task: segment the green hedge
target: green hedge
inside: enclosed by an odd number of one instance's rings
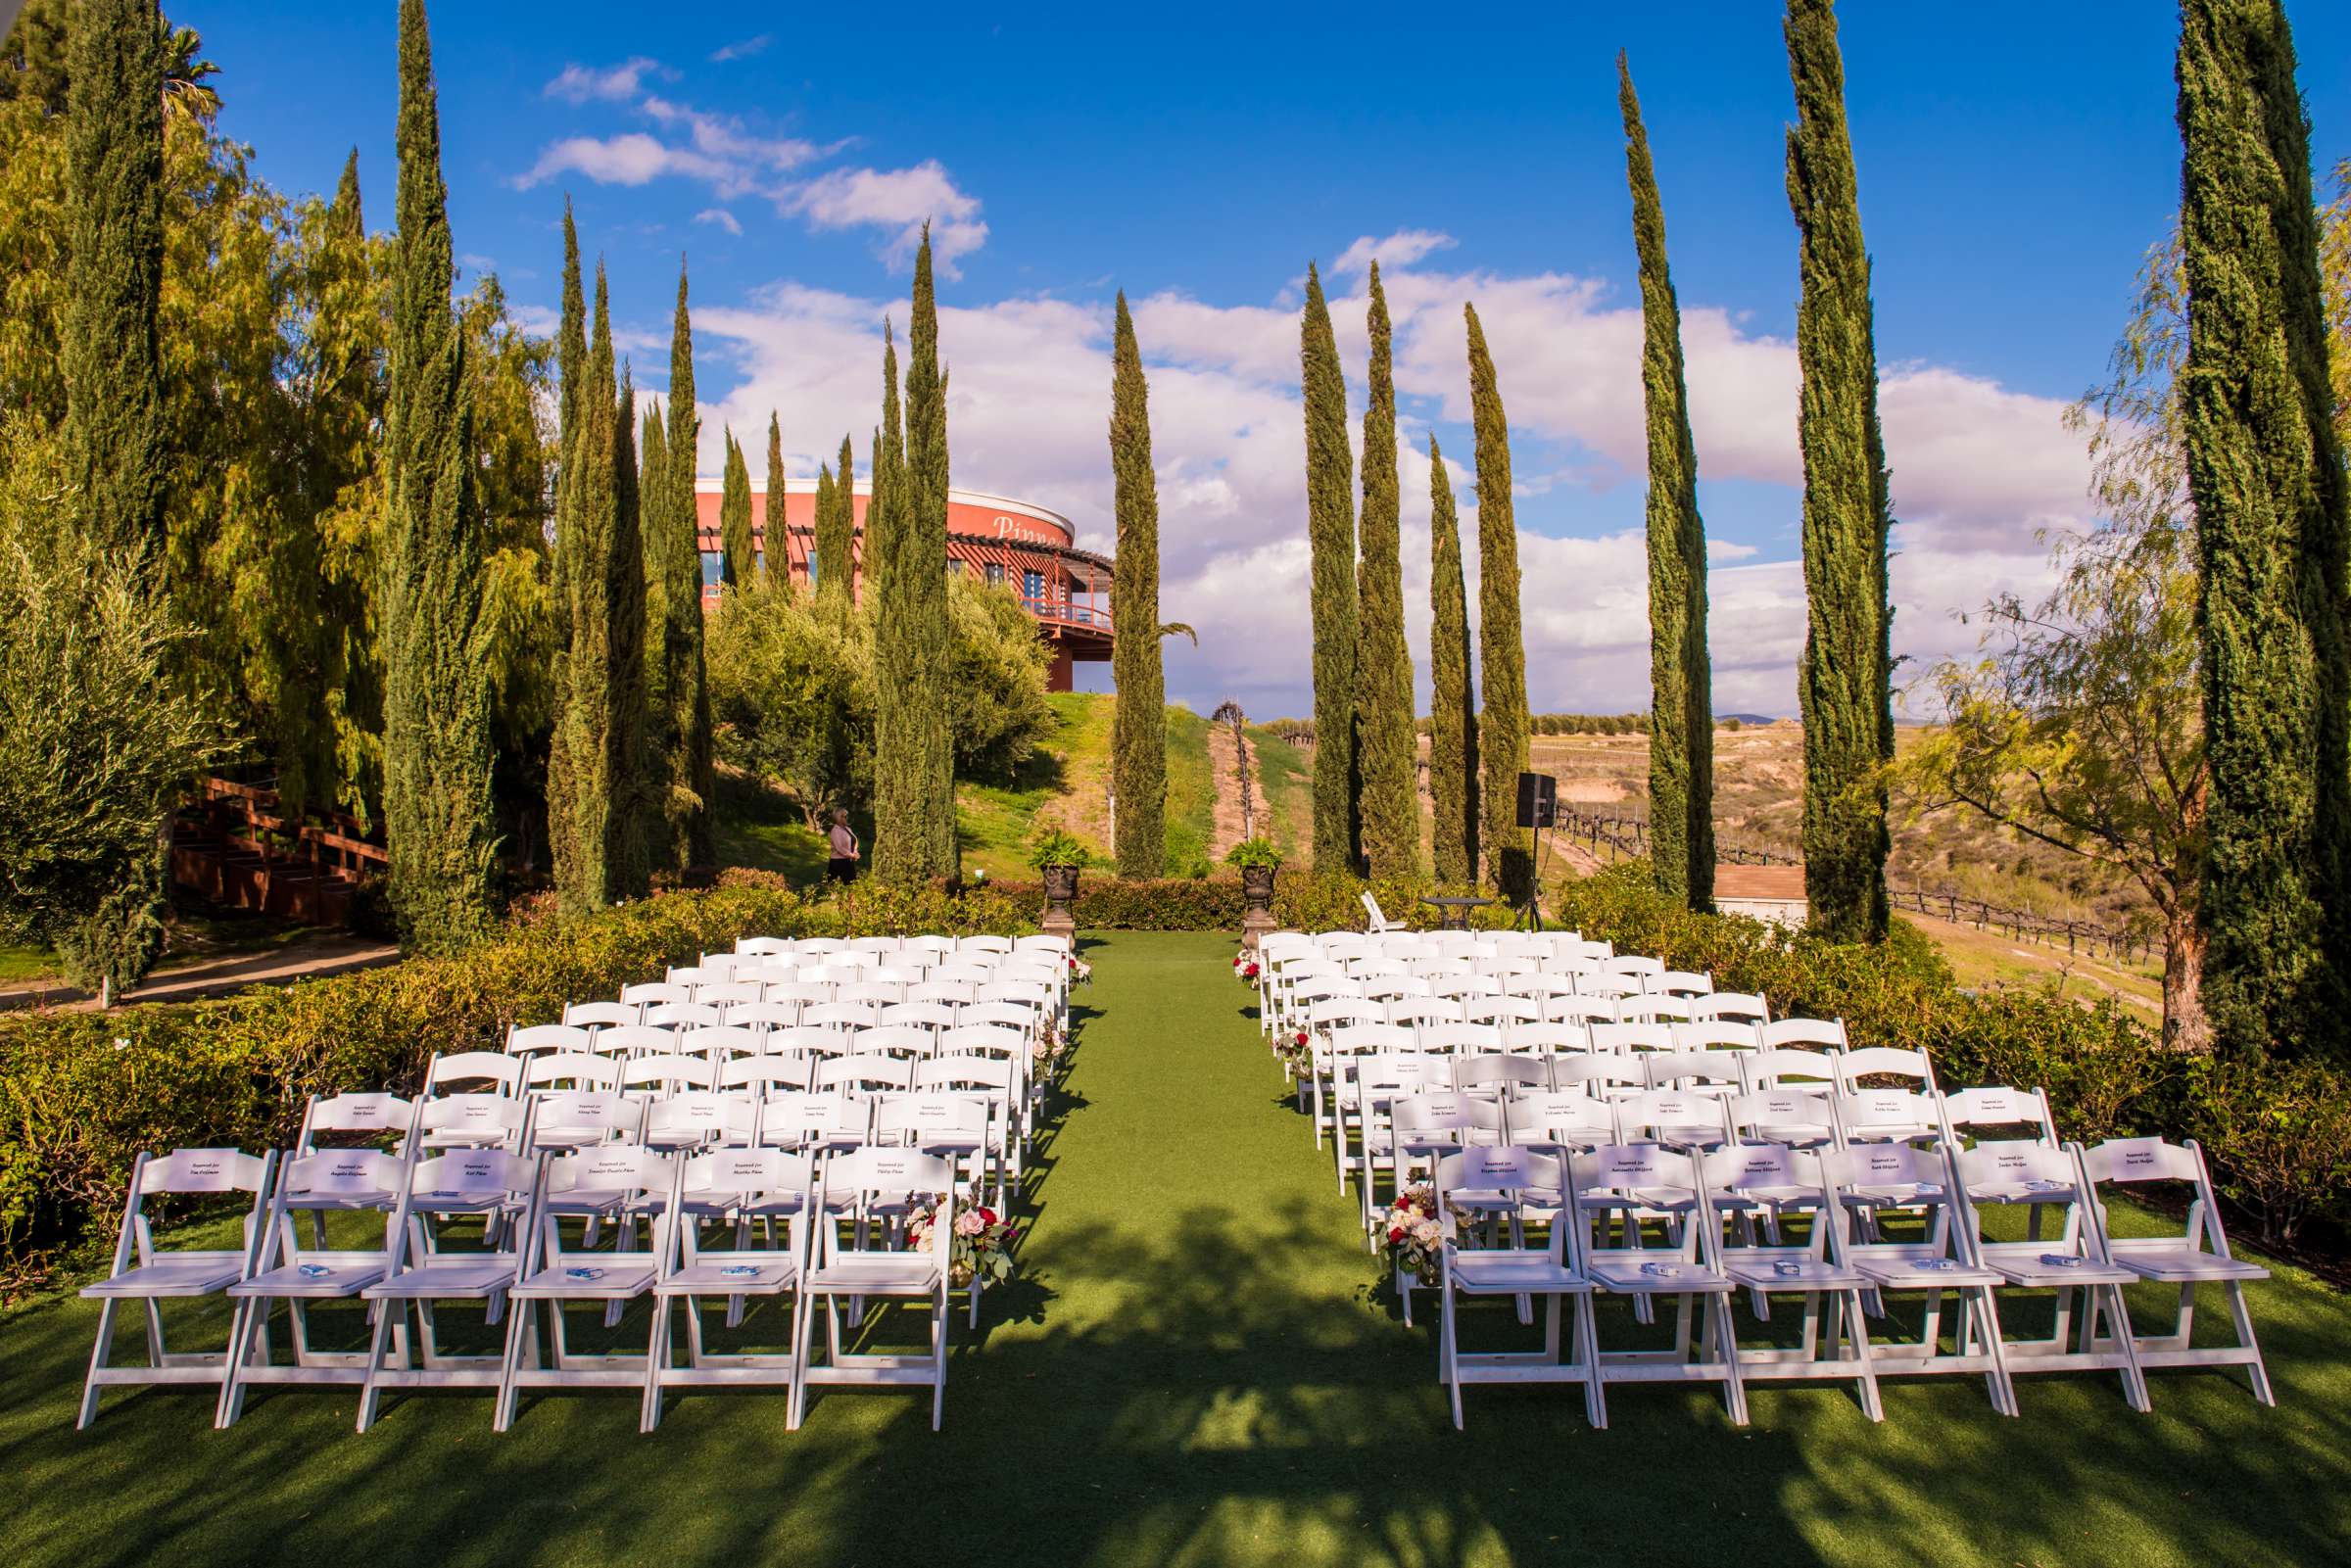
[[[416,1082],[430,1054],[499,1048],[508,1025],[555,1021],[565,1001],[600,997],[750,934],[850,936],[916,932],[1019,934],[1034,929],[1032,909],[999,893],[888,892],[865,886],[841,901],[805,898],[769,875],[732,873],[713,890],[671,893],[578,920],[528,911],[463,953],[189,1004],[141,1006],[105,1013],[42,1013],[0,1020],[0,1278],[24,1285],[62,1259],[104,1246],[135,1154],[177,1146],[283,1147],[311,1094]]]
[[[1836,944],[1747,918],[1696,915],[1655,892],[1643,863],[1628,862],[1564,887],[1558,899],[1556,922],[1625,951],[1659,956],[1669,967],[1709,972],[1721,989],[1763,993],[1777,1016],[1842,1017],[1855,1044],[1926,1050],[1945,1087],[1994,1083],[2046,1089],[2062,1136],[2087,1143],[2123,1136],[2193,1137],[2202,1144],[2224,1195],[2273,1243],[2291,1243],[2312,1219],[2331,1227],[2351,1221],[2351,1078],[2322,1065],[2222,1062],[2167,1049],[2147,1022],[2111,998],[2087,1005],[2036,989],[1964,990],[1930,941],[1900,922],[1882,948]]]
[[[1099,870],[1082,873],[1074,915],[1080,929],[1172,930],[1180,931],[1229,930],[1238,937],[1245,908],[1241,881],[1233,877],[1122,881]],[[1401,881],[1370,883],[1349,877],[1319,877],[1285,872],[1276,877],[1274,916],[1282,928],[1309,930],[1363,927],[1366,917],[1360,896],[1368,886],[1388,919],[1415,929],[1433,928],[1438,912],[1418,900],[1427,885]],[[1034,882],[998,883],[995,890],[1028,909],[1041,910],[1041,887]],[[1511,924],[1511,912],[1498,905],[1473,912],[1473,926],[1491,928]]]

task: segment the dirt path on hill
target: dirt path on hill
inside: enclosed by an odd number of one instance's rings
[[[1211,864],[1221,864],[1225,853],[1245,836],[1239,796],[1234,735],[1229,725],[1211,722],[1207,737],[1210,780],[1214,795],[1213,831],[1209,850]],[[1267,830],[1267,795],[1254,745],[1248,749],[1254,828],[1262,834]]]

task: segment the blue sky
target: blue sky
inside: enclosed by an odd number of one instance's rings
[[[1791,712],[1799,621],[1792,401],[1795,244],[1780,169],[1790,99],[1776,5],[1746,4],[1529,7],[1530,22],[1352,7],[1312,27],[1258,10],[1170,12],[1179,26],[1102,28],[1098,11],[888,12],[885,28],[838,28],[841,8],[440,5],[434,36],[456,249],[534,312],[553,305],[561,200],[572,194],[586,246],[604,255],[641,387],[660,385],[679,250],[691,253],[708,470],[721,421],[743,429],[781,409],[797,473],[876,417],[880,314],[904,315],[906,227],[929,213],[957,253],[941,291],[957,482],[1056,505],[1106,544],[1107,304],[1120,286],[1134,300],[1152,380],[1167,539],[1166,613],[1203,626],[1204,649],[1170,647],[1170,691],[1198,705],[1234,693],[1265,714],[1307,707],[1294,312],[1307,259],[1324,263],[1360,409],[1362,256],[1379,254],[1399,321],[1399,379],[1405,395],[1408,597],[1424,593],[1427,465],[1417,447],[1433,429],[1468,501],[1459,302],[1478,302],[1512,416],[1533,697],[1539,707],[1638,707],[1644,698],[1635,292],[1612,58],[1629,49],[1657,163],[1690,349],[1714,579],[1718,707]],[[2083,521],[2079,447],[2055,413],[2099,375],[2139,259],[2177,203],[2169,5],[1847,5],[1844,36],[1904,556],[1897,564],[1898,641],[1921,661],[1971,645],[1951,614],[2040,570],[2034,529]],[[262,174],[290,192],[327,188],[356,143],[374,225],[391,219],[395,7],[177,6],[223,68],[224,131],[255,146]],[[2351,156],[2351,9],[2292,5],[2319,164]]]

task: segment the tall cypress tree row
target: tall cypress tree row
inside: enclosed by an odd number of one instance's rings
[[[2334,435],[2308,141],[2290,31],[2278,0],[2185,0],[2178,56],[2178,116],[2183,146],[2181,238],[2187,284],[2188,354],[2180,381],[2187,479],[2197,526],[2204,721],[2210,775],[2207,864],[2199,915],[2208,937],[2203,998],[2218,1049],[2238,1055],[2342,1052],[2342,994],[2351,895],[2346,890],[2345,629],[2342,625],[2347,519],[2342,457]]]
[[[905,446],[906,506],[902,542],[907,551],[907,605],[918,631],[919,679],[915,712],[922,743],[914,800],[923,833],[925,875],[953,877],[960,863],[954,801],[952,736],[948,683],[951,639],[946,583],[947,556],[946,530],[949,479],[945,377],[940,364],[931,245],[927,223],[915,261],[906,378]]]
[[[918,816],[923,808],[921,717],[914,711],[921,690],[919,630],[911,604],[909,537],[912,533],[894,336],[886,322],[883,421],[876,436],[865,533],[867,582],[874,607],[874,657],[876,685],[873,877],[885,884],[907,885],[921,881],[929,873],[929,836]]]
[[[675,863],[680,867],[708,864],[715,857],[710,808],[714,792],[714,763],[709,696],[705,678],[696,473],[698,428],[686,271],[682,261],[674,319],[665,454],[666,480],[663,560],[667,689],[671,714],[671,786],[669,794]]]
[[[1400,492],[1390,318],[1375,261],[1368,275],[1370,361],[1363,445],[1359,631],[1356,684],[1364,845],[1373,877],[1410,878],[1419,874],[1420,848],[1416,785],[1417,744],[1412,670],[1405,629],[1400,551]]]
[[[1119,876],[1129,880],[1165,876],[1166,717],[1164,672],[1160,641],[1158,508],[1149,425],[1146,381],[1129,310],[1122,289],[1116,303],[1110,441],[1116,524],[1112,623],[1121,632],[1114,643],[1113,786],[1117,803],[1116,852]]]
[[[620,896],[631,828],[628,799],[633,793],[642,693],[632,666],[642,659],[643,577],[632,516],[623,520],[623,411],[615,388],[606,279],[599,263],[594,331],[571,406],[576,420],[562,485],[571,531],[561,543],[570,559],[559,579],[568,596],[569,643],[559,652],[555,753],[565,765],[549,769],[549,813],[556,888],[567,907],[596,909]]]
[[[487,665],[476,645],[483,591],[484,522],[476,496],[469,379],[450,294],[454,270],[425,11],[422,0],[403,0],[400,16],[398,243],[389,338],[388,497],[380,616],[385,656],[385,812],[390,861],[389,890],[408,945],[425,950],[449,950],[477,933],[493,911],[496,835],[492,803],[491,707]]]
[[[585,298],[583,289],[581,261],[572,205],[566,197],[562,228],[563,246],[559,323],[556,342],[558,392],[558,481],[568,468],[580,427],[581,380],[586,371],[588,352]],[[559,489],[557,503],[557,540],[558,571],[562,535],[562,501]]]
[[[664,414],[658,400],[648,399],[640,439],[639,491],[640,537],[645,582],[646,631],[647,748],[661,760],[651,771],[659,780],[653,791],[656,799],[666,798],[671,715],[668,703],[666,580],[668,481]],[[666,866],[670,858],[665,846],[655,859]]]
[[[1469,676],[1465,589],[1455,497],[1438,442],[1432,432],[1429,441],[1432,520],[1431,646],[1432,702],[1430,771],[1433,813],[1432,857],[1435,879],[1446,885],[1469,885],[1477,880],[1479,831],[1477,719]]]
[[[779,416],[772,411],[768,437],[761,545],[763,574],[770,585],[781,588],[789,584],[790,566],[786,505],[787,484]]]
[[[1311,557],[1315,700],[1315,751],[1313,771],[1313,857],[1319,872],[1345,872],[1355,870],[1355,689],[1358,632],[1356,550],[1351,453],[1347,437],[1346,390],[1326,303],[1316,265],[1310,261],[1301,348],[1306,441],[1308,522]]]
[[[1810,927],[1836,941],[1882,940],[1889,921],[1884,866],[1890,846],[1882,767],[1892,757],[1890,609],[1887,559],[1892,517],[1878,407],[1869,261],[1861,230],[1832,0],[1790,0],[1785,26],[1799,119],[1787,135],[1787,186],[1800,237],[1802,290],[1799,309],[1799,433],[1804,480],[1801,536],[1809,626],[1799,677],[1805,744],[1804,854]]]
[[[1482,327],[1472,306],[1465,305],[1476,467],[1480,551],[1480,668],[1482,702],[1478,746],[1482,764],[1483,837],[1496,886],[1516,902],[1533,896],[1534,870],[1528,832],[1516,826],[1516,777],[1528,767],[1530,727],[1525,681],[1518,564],[1507,418]]]
[[[1701,912],[1711,907],[1714,862],[1712,819],[1712,727],[1704,533],[1695,490],[1697,463],[1689,415],[1678,306],[1668,267],[1661,204],[1628,62],[1619,51],[1620,104],[1627,143],[1627,166],[1644,310],[1643,377],[1649,472],[1647,526],[1653,689],[1650,735],[1650,842],[1654,876],[1659,891]]]
[[[722,431],[724,457],[721,505],[722,582],[728,586],[748,587],[755,572],[755,547],[747,465],[740,445],[733,439],[730,428]]]
[[[162,81],[164,74],[164,25],[156,0],[78,0],[68,28],[69,106],[65,129],[69,221],[68,271],[58,352],[66,390],[65,443],[69,474],[77,482],[81,534],[145,584],[160,585],[165,563],[164,485],[168,462],[158,320],[164,266]]]
[[[556,887],[574,907],[594,907],[598,901],[577,896],[580,826],[571,816],[579,800],[581,761],[572,753],[575,727],[564,722],[572,704],[570,656],[578,587],[572,577],[582,548],[581,485],[577,451],[581,438],[584,381],[589,372],[585,301],[576,227],[569,198],[564,205],[560,313],[557,335],[558,435],[551,594],[555,646],[552,673],[556,720],[552,731],[547,775],[547,829]]]

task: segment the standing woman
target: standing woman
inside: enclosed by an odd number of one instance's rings
[[[848,826],[848,815],[845,809],[837,807],[833,813],[832,825],[828,832],[829,854],[825,879],[846,885],[854,880],[860,854],[857,837]]]

